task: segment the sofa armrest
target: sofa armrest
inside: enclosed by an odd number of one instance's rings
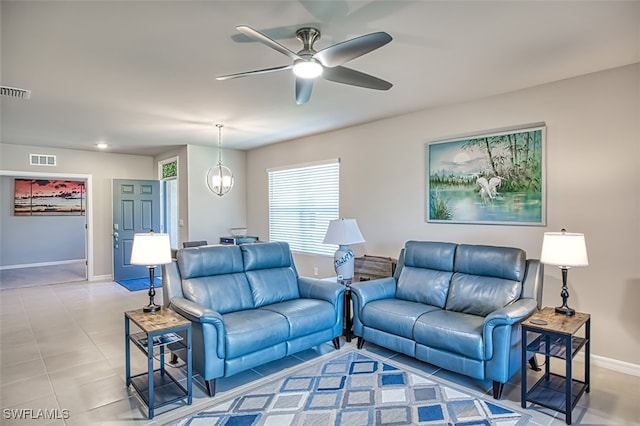
[[[224,327],[221,315],[217,312],[184,298],[172,298],[170,304],[171,308],[186,318],[193,322],[206,323],[219,323],[220,326]]]
[[[364,326],[362,322],[362,311],[365,305],[373,301],[377,300],[394,298],[396,291],[396,280],[392,277],[378,279],[353,283],[351,286],[351,291],[353,307],[353,330],[355,335],[359,337],[363,336]]]
[[[299,293],[301,298],[306,298],[324,300],[335,306],[339,303],[338,302],[343,296],[345,289],[345,287],[337,283],[310,277],[299,277],[298,280]]]
[[[486,359],[490,359],[493,355],[494,345],[499,345],[501,342],[494,342],[494,330],[499,327],[504,326],[512,326],[517,325],[535,312],[537,308],[537,304],[536,300],[527,298],[517,300],[513,303],[495,311],[485,317],[483,329],[483,334],[485,342],[485,351]],[[511,342],[505,342],[508,346]]]
[[[194,323],[199,323],[204,331],[207,327],[213,327],[215,331],[216,352],[219,358],[225,358],[225,326],[221,314],[216,311],[206,308],[185,298],[172,298],[170,304],[170,308]]]
[[[392,277],[387,277],[373,280],[357,282],[352,284],[351,287],[354,303],[354,310],[357,304],[358,308],[362,308],[368,303],[375,300],[394,298],[396,291],[396,280]]]

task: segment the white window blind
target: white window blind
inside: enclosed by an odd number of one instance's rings
[[[268,170],[269,182],[269,241],[284,241],[289,243],[291,249],[295,251],[317,254],[333,255],[336,246],[322,243],[330,220],[339,218],[339,160],[332,160],[328,162]]]

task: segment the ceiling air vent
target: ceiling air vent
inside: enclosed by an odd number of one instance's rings
[[[34,154],[30,154],[29,157],[30,161],[30,165],[45,166],[56,166],[56,156],[54,155]]]
[[[0,86],[0,96],[5,97],[9,97],[28,100],[30,98],[31,92],[28,90],[18,88],[14,88],[5,86]]]

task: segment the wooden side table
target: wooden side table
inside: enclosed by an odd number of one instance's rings
[[[522,323],[522,385],[521,406],[525,409],[527,401],[564,413],[566,424],[572,424],[572,411],[583,393],[590,391],[590,314],[576,312],[571,316],[556,313],[554,308],[546,307],[530,317]],[[543,375],[531,388],[527,390],[527,377],[526,364],[528,351],[543,354],[545,358],[545,371]],[[572,362],[575,356],[584,347],[585,364],[584,381],[576,380],[573,376]],[[549,362],[551,357],[565,360],[565,375],[551,373]],[[580,337],[575,334],[584,326],[584,337]],[[534,336],[532,340],[527,342],[527,336]]]
[[[173,311],[163,308],[156,312],[145,312],[141,309],[125,312],[125,359],[126,386],[133,385],[134,389],[146,404],[148,408],[148,418],[152,419],[156,408],[184,399],[189,406],[192,402],[192,347],[191,322]],[[186,351],[187,384],[186,388],[165,369],[165,348],[175,352],[182,350]],[[130,353],[131,342],[147,355],[148,370],[142,373],[131,376]],[[130,321],[138,326],[143,332],[131,334],[130,329]],[[159,355],[159,368],[154,368],[154,357]],[[184,333],[185,339],[178,333]]]

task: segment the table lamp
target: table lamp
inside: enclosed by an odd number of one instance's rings
[[[354,254],[348,245],[362,243],[365,242],[355,219],[337,219],[330,221],[323,243],[326,244],[338,244],[339,246],[334,255],[334,267],[339,281],[346,285],[350,285],[353,277],[354,265]]]
[[[575,310],[569,307],[567,303],[569,295],[567,287],[567,280],[568,270],[572,267],[583,267],[588,266],[588,260],[584,235],[580,233],[569,233],[564,229],[559,232],[548,232],[544,233],[540,262],[545,264],[558,266],[562,272],[562,285],[561,296],[563,301],[562,306],[555,308],[555,312],[570,316],[575,314]]]
[[[169,234],[157,234],[152,231],[149,233],[135,233],[134,238],[130,262],[133,265],[142,265],[147,266],[149,273],[149,304],[143,308],[143,312],[155,312],[162,308],[154,303],[155,292],[154,283],[154,271],[156,266],[169,263],[171,262],[171,251]]]

